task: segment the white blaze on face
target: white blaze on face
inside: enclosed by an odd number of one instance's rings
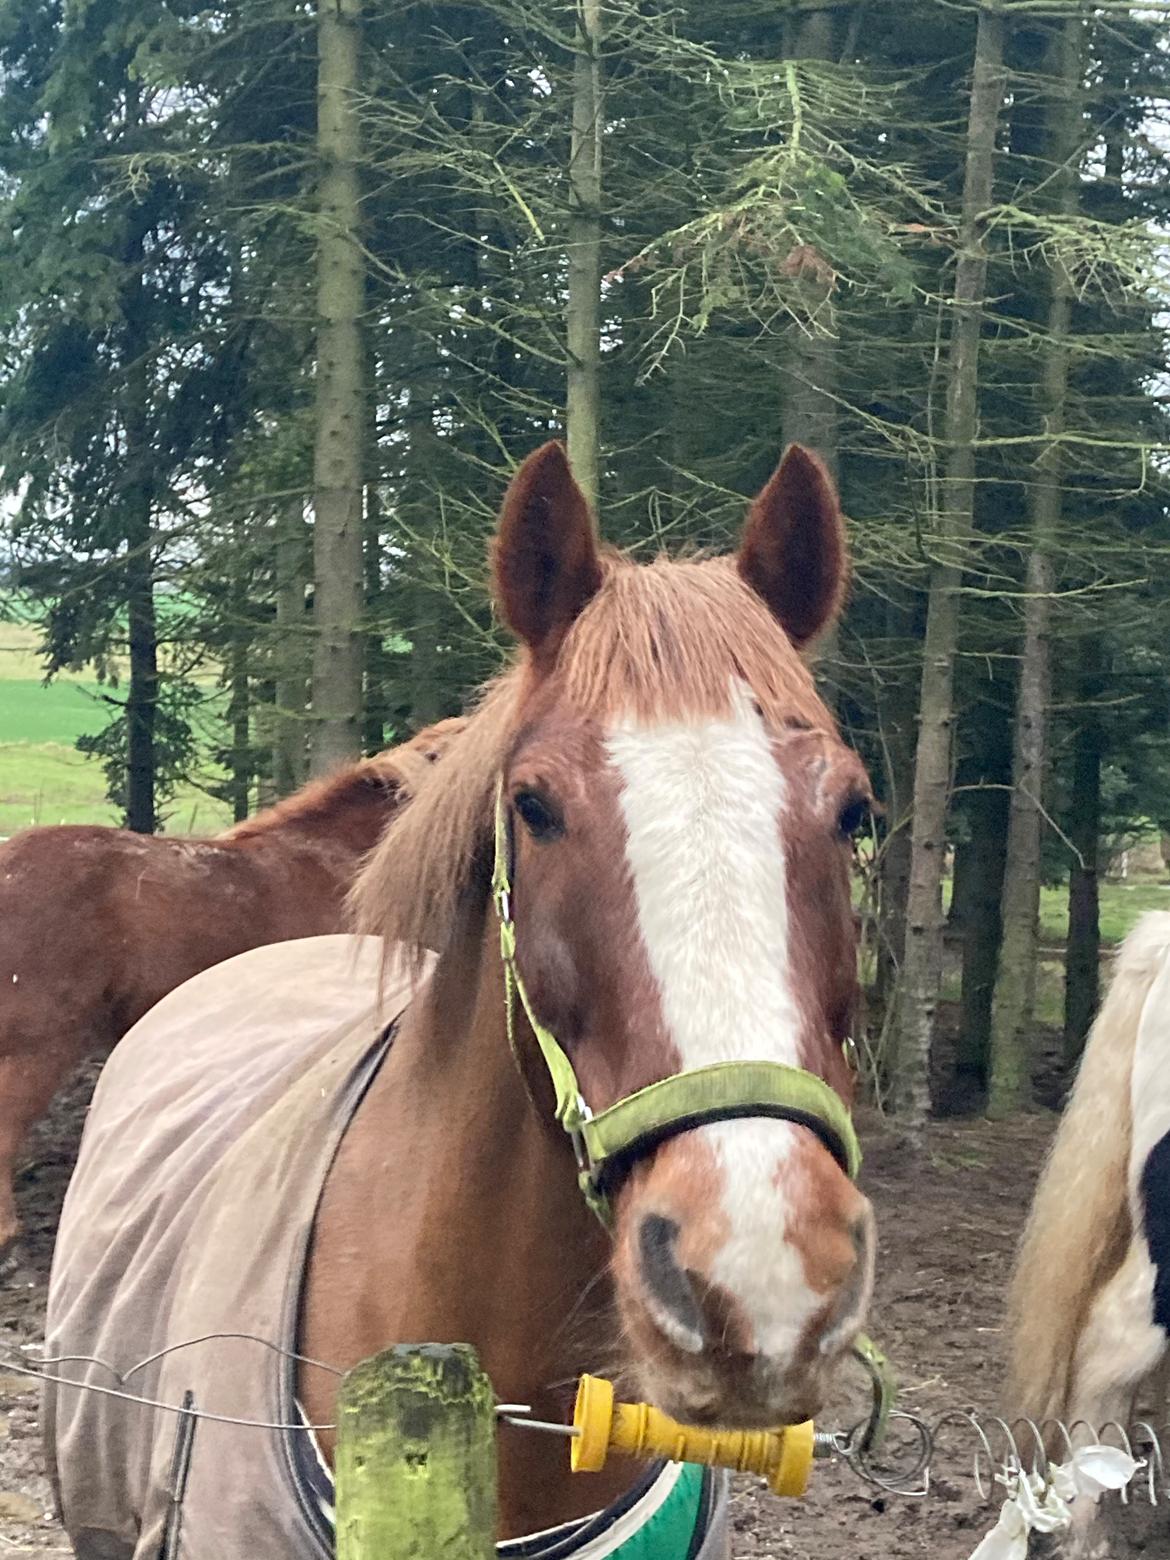
[[[780,828],[786,800],[785,784],[762,719],[746,687],[734,684],[730,717],[687,723],[618,726],[608,737],[608,753],[622,780],[621,801],[640,932],[661,999],[664,1022],[684,1071],[727,1060],[771,1060],[798,1066],[800,1017],[790,977],[786,866]],[[779,1356],[794,1346],[810,1316],[823,1302],[807,1285],[799,1253],[784,1240],[785,1208],[780,1168],[791,1155],[799,1128],[767,1119],[743,1119],[699,1128],[720,1167],[729,1232],[709,1277],[738,1300],[755,1332],[755,1348]]]

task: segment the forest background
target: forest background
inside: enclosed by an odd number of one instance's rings
[[[727,546],[786,441],[819,449],[839,479],[856,563],[848,612],[817,664],[822,686],[873,775],[884,810],[858,848],[867,1001],[862,1037],[871,1088],[915,1139],[931,1108],[960,1101],[1000,1116],[1059,1092],[1098,1001],[1103,869],[1124,845],[1170,831],[1170,500],[1167,354],[1170,46],[1167,6],[1069,0],[485,0],[474,5],[415,0],[0,0],[0,793],[0,830],[94,814],[86,779],[45,738],[78,745],[129,828],[209,829],[461,706],[505,651],[485,590],[485,545],[507,477],[535,444],[560,434],[608,539],[638,551]],[[1133,916],[1107,903],[1106,934]]]

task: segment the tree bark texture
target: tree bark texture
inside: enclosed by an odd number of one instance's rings
[[[366,352],[366,381],[369,393],[363,520],[363,547],[365,630],[363,637],[364,675],[362,736],[363,751],[370,754],[383,750],[389,719],[389,690],[390,668],[385,648],[382,528],[383,517],[380,484],[378,408],[376,390],[378,384],[377,355],[371,332],[364,333]]]
[[[1068,828],[1070,846],[1069,915],[1067,931],[1064,1025],[1064,1053],[1070,1071],[1078,1062],[1097,1010],[1100,992],[1100,942],[1099,909],[1102,756],[1104,743],[1100,714],[1106,665],[1099,633],[1092,633],[1081,638],[1077,676],[1079,718],[1074,734],[1071,793]],[[1115,190],[1120,187],[1125,165],[1126,130],[1119,99],[1111,103],[1104,129],[1104,171],[1106,183]]]
[[[416,583],[412,592],[414,609],[411,629],[410,698],[412,728],[418,730],[438,720],[444,711],[437,653],[438,616],[434,593],[423,583]]]
[[[126,564],[129,654],[129,682],[126,706],[128,754],[126,820],[128,829],[151,835],[157,829],[155,736],[159,686],[153,567],[153,535],[149,489],[132,497],[127,527],[128,556]]]
[[[908,592],[891,581],[885,607],[887,667],[882,682],[878,709],[883,760],[881,793],[885,811],[886,833],[880,863],[880,914],[874,997],[885,1019],[894,999],[904,957],[906,903],[910,868],[910,826],[914,773],[916,695],[916,645],[917,625]]]
[[[955,1062],[964,1108],[983,1108],[989,1066],[991,1011],[1000,935],[1000,910],[1010,796],[1014,682],[994,660],[983,667],[972,666],[964,680],[963,757],[956,767],[956,781],[961,793],[956,810],[963,824],[956,840],[947,944],[959,943],[961,962],[961,985],[958,1039]],[[971,1084],[977,1085],[977,1098],[971,1098]]]
[[[317,340],[314,472],[314,653],[312,675],[312,772],[320,776],[360,752],[363,655],[361,627],[363,615],[362,503],[366,406],[362,322],[364,287],[359,176],[359,126],[356,103],[361,33],[361,0],[318,0],[318,107],[319,219],[317,257]]]
[[[895,995],[904,954],[906,901],[908,892],[910,861],[910,834],[907,826],[901,826],[888,833],[883,846],[880,869],[880,916],[875,974],[875,1002],[884,1014]]]
[[[1099,640],[1095,635],[1082,641],[1078,683],[1080,714],[1073,745],[1071,803],[1067,830],[1073,850],[1069,888],[1069,915],[1066,945],[1066,973],[1064,1026],[1065,1058],[1072,1067],[1079,1058],[1098,1007],[1100,942],[1099,919],[1099,863],[1100,853],[1102,738],[1097,702],[1102,692],[1102,660]]]
[[[805,309],[822,328],[804,329],[794,325],[790,331],[791,367],[784,384],[782,431],[784,445],[797,441],[817,450],[836,479],[839,465],[839,420],[836,394],[838,344],[831,326],[831,280],[820,268],[811,265],[802,269],[800,284]],[[834,57],[834,12],[824,10],[804,13],[794,20],[790,52],[793,59],[831,61]]]
[[[122,291],[123,335],[126,369],[126,382],[123,418],[126,481],[123,489],[129,677],[126,705],[127,741],[126,825],[129,829],[149,835],[157,829],[155,732],[159,689],[157,630],[154,590],[154,556],[152,466],[148,409],[149,387],[143,270],[145,233],[135,211],[125,253],[127,279]]]
[[[273,744],[273,787],[277,797],[287,796],[304,784],[307,777],[307,744],[308,646],[306,614],[306,588],[309,570],[310,536],[304,519],[304,500],[299,494],[285,501],[277,515],[275,537],[275,623],[276,627]]]
[[[945,491],[930,579],[919,715],[904,968],[899,998],[894,1105],[908,1138],[919,1139],[930,1109],[929,1073],[931,1048],[942,973],[943,923],[941,889],[945,863],[946,825],[951,784],[954,711],[954,665],[959,639],[959,592],[972,534],[975,487],[975,441],[978,417],[978,365],[987,262],[983,215],[991,204],[997,131],[1004,95],[1003,56],[1004,20],[999,10],[985,4],[979,11],[967,132],[967,151],[947,381],[946,438],[948,449]]]
[[[991,785],[971,793],[966,811],[970,837],[957,851],[952,917],[962,934],[962,990],[956,1064],[958,1073],[982,1086],[986,1085],[989,1062],[991,1017],[997,954],[1000,942],[1000,906],[1005,860],[1005,841],[1010,793]],[[963,862],[963,892],[960,896],[960,854]]]
[[[233,567],[235,574],[229,590],[228,607],[230,615],[227,675],[229,691],[228,721],[231,743],[229,758],[229,798],[234,821],[239,822],[248,816],[252,766],[251,755],[249,654],[253,627],[249,621],[244,525],[238,521],[234,527]]]
[[[790,366],[783,385],[782,442],[785,447],[796,441],[813,449],[823,458],[835,482],[839,479],[839,422],[837,393],[838,345],[832,320],[832,278],[812,253],[802,266],[798,282],[804,310],[812,324],[794,323],[789,330]],[[790,30],[792,59],[833,60],[834,12],[825,10],[799,14]],[[838,625],[834,624],[818,643],[815,670],[819,688],[831,708],[836,708],[841,680]]]
[[[570,160],[569,165],[568,280],[566,328],[568,358],[566,420],[568,456],[577,481],[596,515],[599,499],[601,214],[601,187],[603,115],[601,70],[602,0],[577,0]]]
[[[382,604],[382,551],[380,527],[381,506],[376,481],[372,478],[367,483],[365,499],[365,531],[363,547],[364,555],[366,612],[368,627],[364,636],[365,655],[363,713],[363,750],[369,754],[381,751],[386,741],[388,668],[383,629],[379,621]]]
[[[1045,440],[1030,493],[1031,547],[1027,562],[1023,628],[1013,750],[1012,795],[1002,902],[1002,938],[993,1005],[988,1115],[999,1119],[1030,1103],[1032,1047],[1030,1043],[1037,962],[1043,799],[1050,696],[1050,622],[1055,573],[1053,552],[1062,514],[1061,441],[1066,419],[1072,291],[1071,279],[1058,257],[1051,272],[1047,332],[1042,373],[1041,404]],[[1060,23],[1053,36],[1051,159],[1057,168],[1057,208],[1071,218],[1077,210],[1076,158],[1080,136],[1080,101],[1082,18],[1070,16]]]

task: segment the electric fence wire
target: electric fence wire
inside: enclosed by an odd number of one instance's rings
[[[881,1450],[864,1449],[866,1419],[847,1430],[816,1431],[814,1455],[821,1460],[841,1460],[862,1480],[886,1494],[921,1500],[930,1493],[933,1482],[969,1458],[971,1476],[982,1502],[993,1502],[1002,1471],[1031,1473],[1046,1483],[1056,1467],[1071,1460],[1079,1448],[1091,1445],[1115,1446],[1141,1465],[1142,1476],[1119,1494],[1124,1503],[1137,1491],[1154,1506],[1170,1500],[1165,1448],[1170,1445],[1170,1428],[1142,1419],[1127,1425],[1115,1420],[1100,1426],[1056,1421],[1009,1420],[967,1408],[949,1408],[929,1418],[901,1409],[891,1410],[887,1437]],[[344,1370],[245,1331],[211,1332],[161,1348],[123,1370],[98,1357],[80,1354],[45,1355],[33,1360],[0,1343],[0,1370],[30,1379],[92,1392],[186,1418],[273,1432],[333,1431],[336,1424],[261,1420],[216,1412],[198,1405],[166,1402],[129,1389],[132,1379],[172,1355],[199,1347],[240,1341],[260,1347],[286,1360],[342,1378]],[[573,1426],[532,1419],[527,1404],[499,1403],[496,1414],[504,1423],[531,1431],[573,1436]],[[60,1372],[75,1365],[104,1372],[112,1384],[78,1379]]]

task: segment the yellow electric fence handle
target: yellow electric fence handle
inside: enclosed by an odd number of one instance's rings
[[[722,1467],[762,1475],[777,1496],[799,1497],[806,1491],[814,1450],[813,1422],[768,1431],[712,1431],[679,1423],[647,1404],[615,1403],[612,1383],[586,1374],[580,1380],[574,1414],[574,1435],[571,1445],[572,1471],[600,1471],[611,1453]]]

